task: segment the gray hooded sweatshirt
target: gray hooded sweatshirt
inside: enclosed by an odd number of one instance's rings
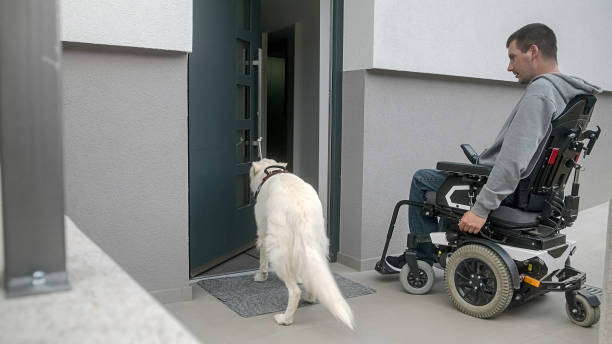
[[[598,94],[602,89],[579,78],[557,73],[551,73],[538,76],[531,80],[521,98],[508,117],[492,145],[481,153],[478,163],[484,165],[493,166],[492,170],[486,183],[478,195],[472,210],[478,216],[486,218],[492,210],[496,209],[505,198],[514,192],[520,180],[526,177],[530,174],[538,160],[544,145],[552,130],[551,121],[558,117],[572,98],[580,94]]]

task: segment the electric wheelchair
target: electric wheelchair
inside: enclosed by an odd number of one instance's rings
[[[480,318],[490,318],[502,312],[511,304],[521,304],[536,296],[552,291],[565,292],[567,314],[573,323],[586,327],[598,323],[600,300],[583,288],[587,275],[571,267],[570,260],[576,249],[576,243],[567,239],[561,230],[573,224],[578,215],[579,195],[579,179],[582,166],[579,162],[581,152],[585,157],[590,154],[601,132],[599,126],[594,130],[586,130],[597,98],[591,95],[579,95],[570,101],[561,115],[552,121],[552,131],[541,151],[540,159],[529,176],[521,180],[514,194],[511,206],[503,205],[491,212],[480,232],[476,235],[463,232],[458,229],[458,223],[464,212],[470,209],[477,195],[487,180],[491,167],[477,164],[478,156],[469,144],[460,145],[471,163],[437,162],[437,169],[448,175],[438,192],[427,192],[425,203],[403,200],[395,205],[381,259],[374,268],[382,274],[393,273],[386,265],[385,260],[399,210],[404,205],[422,207],[425,216],[444,218],[445,231],[428,234],[408,234],[405,263],[400,273],[401,284],[409,294],[425,294],[431,290],[434,280],[432,265],[416,258],[416,244],[431,242],[436,247],[433,259],[444,269],[445,289],[452,304],[463,313]],[[542,211],[526,211],[530,197],[539,197],[544,200]],[[571,193],[565,195],[565,186],[572,171],[574,172]]]

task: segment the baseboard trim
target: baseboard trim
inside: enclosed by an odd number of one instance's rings
[[[186,286],[188,287],[169,289],[157,290],[153,291],[149,291],[150,294],[161,303],[164,304],[170,303],[177,302],[191,301],[193,299],[192,288],[191,286]]]
[[[352,268],[356,270],[361,271],[373,270],[376,264],[380,258],[359,259],[343,253],[339,252],[337,256],[337,261],[339,263]]]

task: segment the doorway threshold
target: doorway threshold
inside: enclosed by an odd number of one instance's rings
[[[197,276],[189,280],[189,285],[194,285],[201,281],[206,280],[222,278],[231,277],[235,277],[249,275],[254,275],[257,271],[257,269],[250,269],[252,270],[237,271],[235,272],[216,274],[200,276]]]
[[[240,254],[191,278],[189,283],[194,284],[203,280],[237,276],[248,274],[254,274],[259,266],[259,253],[256,248],[252,248],[247,251]]]

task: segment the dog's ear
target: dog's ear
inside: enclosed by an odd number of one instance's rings
[[[251,169],[252,175],[257,175],[262,168],[261,163],[257,161],[254,161],[253,160]]]
[[[282,162],[278,164],[285,168],[287,167],[287,163],[283,162]]]

